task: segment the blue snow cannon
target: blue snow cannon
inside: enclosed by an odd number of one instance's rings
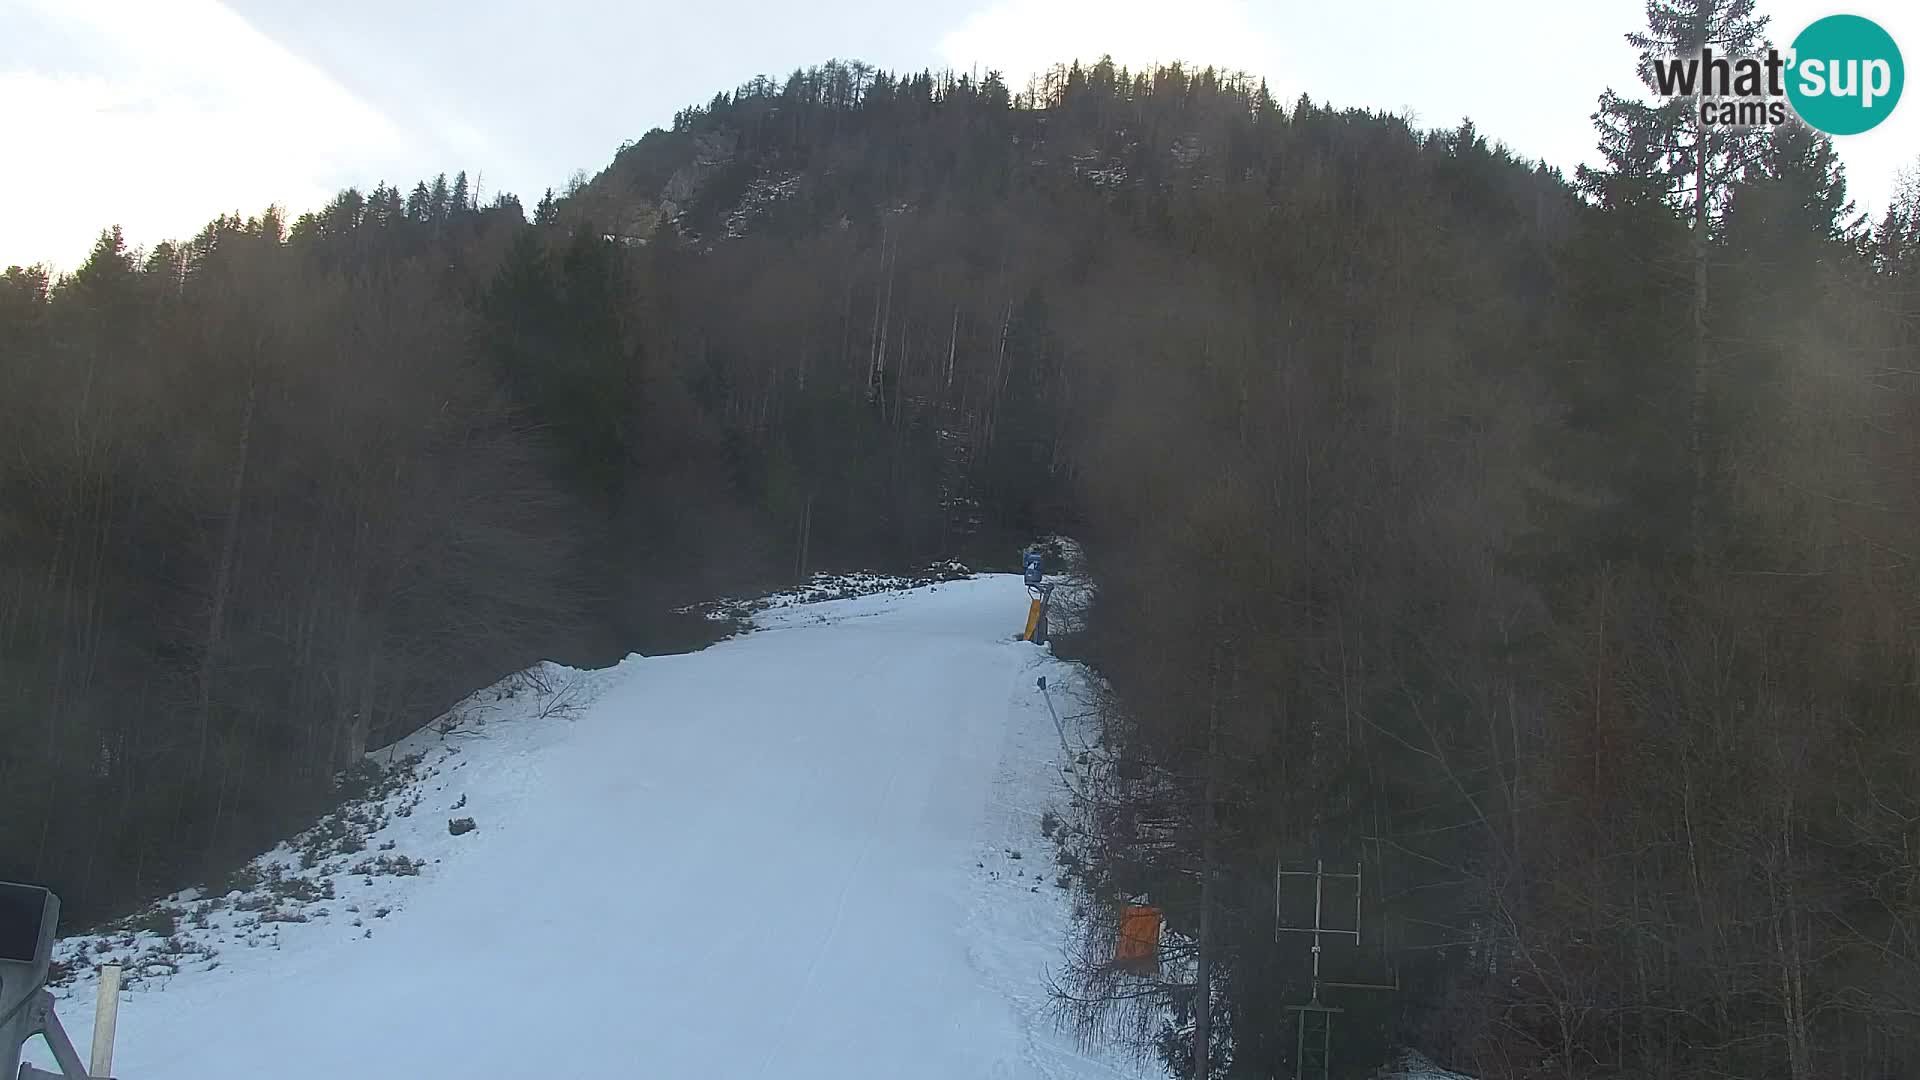
[[[1026,552],[1023,558],[1024,577],[1025,583],[1028,587],[1038,587],[1042,584],[1043,576],[1043,556],[1038,552]]]

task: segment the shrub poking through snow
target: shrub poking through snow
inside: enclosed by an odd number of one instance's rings
[[[149,933],[162,938],[170,937],[175,931],[178,919],[178,911],[165,907],[156,907],[130,918],[125,925],[131,930]]]
[[[446,788],[445,775],[463,764],[460,742],[449,739],[409,753],[403,746],[384,750],[336,774],[334,792],[341,802],[300,834],[198,888],[179,891],[127,917],[67,936],[58,942],[49,984],[57,995],[87,995],[100,964],[121,965],[126,987],[218,967],[217,952],[227,948],[279,948],[282,928],[293,939],[310,932],[299,924],[361,923],[363,910],[383,919],[397,908],[403,880],[421,875],[429,861],[395,851],[410,841],[428,840],[432,814],[415,824],[406,822],[431,794]],[[592,697],[592,681],[564,669],[539,665],[475,694],[449,712],[455,734],[463,734],[485,714],[496,722],[552,715],[586,703]],[[473,818],[450,820],[449,832],[456,836],[476,828]],[[372,936],[363,924],[352,937]],[[512,701],[511,708],[488,701]],[[461,794],[456,811],[468,802]]]
[[[424,859],[412,860],[405,856],[394,856],[382,855],[375,858],[361,860],[352,867],[350,872],[357,876],[369,878],[376,876],[417,876],[426,864]]]
[[[903,576],[866,573],[832,574],[819,572],[808,582],[790,590],[751,600],[722,600],[681,610],[686,613],[697,613],[710,620],[735,622],[750,627],[750,619],[756,612],[835,600],[843,600],[886,592],[903,591],[941,583],[968,580],[974,575],[971,569],[956,560],[932,563],[920,572]]]
[[[48,982],[58,992],[86,979],[103,963],[121,964],[128,987],[152,979],[165,979],[185,970],[188,962],[204,971],[214,967],[219,946],[267,943],[254,936],[262,927],[328,921],[331,912],[323,903],[337,898],[335,875],[347,873],[348,859],[377,843],[384,853],[397,846],[393,838],[380,836],[424,799],[423,782],[442,767],[425,765],[426,754],[412,754],[385,765],[369,760],[339,774],[335,786],[344,801],[296,838],[214,880],[206,888],[177,893],[125,918],[61,940],[56,947],[56,961]],[[380,876],[407,877],[418,875],[427,862],[395,853],[361,858],[351,869],[369,887]]]

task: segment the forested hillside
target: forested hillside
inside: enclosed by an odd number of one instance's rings
[[[1106,733],[1132,781],[1094,806],[1084,874],[1092,957],[1110,946],[1114,895],[1149,895],[1212,977],[1205,1010],[1188,975],[1144,982],[1093,963],[1062,980],[1068,1019],[1127,1025],[1184,1069],[1193,1022],[1209,1027],[1216,1076],[1266,1076],[1293,1067],[1295,1005],[1308,999],[1304,939],[1274,935],[1274,869],[1319,859],[1363,871],[1362,949],[1333,957],[1351,981],[1398,980],[1399,992],[1345,991],[1337,1057],[1359,1069],[1397,1041],[1484,1076],[1885,1078],[1920,1069],[1920,574],[1912,551],[1920,514],[1920,202],[1909,196],[1872,224],[1854,220],[1830,145],[1803,127],[1711,144],[1693,174],[1649,149],[1660,116],[1603,103],[1608,166],[1570,182],[1475,133],[1272,99],[1258,80],[1177,66],[1130,74],[1108,62],[1065,67],[1017,98],[995,77],[897,75],[839,62],[721,94],[525,212],[511,196],[478,206],[463,178],[343,194],[311,215],[219,219],[193,240],[135,253],[111,231],[74,275],[8,270],[0,310],[0,875],[46,881],[91,916],[219,871],[333,799],[335,773],[501,673],[546,657],[580,664],[699,640],[681,606],[838,567],[909,568],[947,557],[996,567],[1044,532],[1080,538],[1098,591],[1086,631],[1058,644],[1107,678]]]

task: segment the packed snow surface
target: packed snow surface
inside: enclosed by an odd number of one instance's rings
[[[1060,738],[1034,684],[1045,673],[1058,703],[1078,685],[1078,672],[1017,637],[1028,603],[1019,577],[998,575],[758,611],[754,631],[693,654],[628,660],[600,673],[548,667],[483,692],[379,759],[404,762],[397,778],[230,881],[175,897],[122,930],[63,942],[61,957],[74,971],[58,1011],[83,1049],[90,1029],[96,963],[126,962],[133,980],[122,996],[114,1074],[127,1080],[641,1076],[671,1078],[1100,1078],[1155,1074],[1110,1048],[1080,1049],[1050,1021],[1045,975],[1061,963],[1072,909],[1038,819],[1063,803]]]

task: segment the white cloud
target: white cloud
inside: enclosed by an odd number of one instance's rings
[[[17,152],[19,167],[0,171],[0,202],[9,218],[0,234],[0,262],[48,261],[65,270],[76,265],[101,227],[118,222],[136,245],[191,235],[220,211],[255,212],[274,202],[302,211],[323,202],[339,187],[400,158],[407,142],[387,118],[214,0],[0,0],[0,23],[35,21],[71,45],[58,55],[37,55],[0,74],[0,98],[10,105],[0,117],[0,143]]]

